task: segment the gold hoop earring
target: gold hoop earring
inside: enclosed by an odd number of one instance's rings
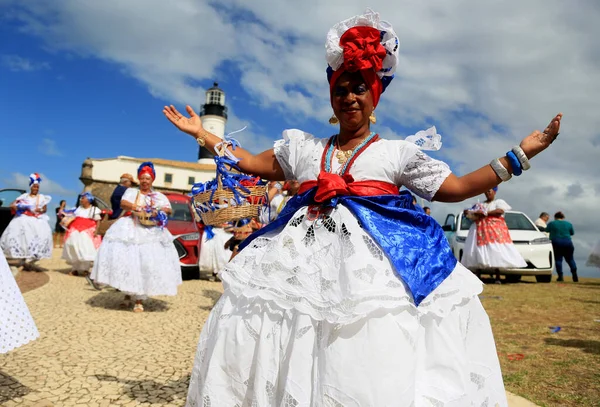
[[[372,124],[375,124],[377,121],[377,119],[374,111],[373,111],[370,116],[369,119]]]
[[[336,114],[332,115],[330,119],[329,120],[329,124],[333,125],[337,125],[339,123],[339,119],[334,115]]]

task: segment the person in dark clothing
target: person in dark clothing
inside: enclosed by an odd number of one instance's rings
[[[562,264],[563,256],[569,266],[572,274],[573,282],[578,282],[577,267],[574,258],[574,246],[571,237],[574,233],[573,225],[569,222],[565,220],[565,215],[561,212],[557,212],[554,216],[555,220],[549,223],[546,230],[548,233],[553,246],[556,268],[558,276],[557,281],[563,281],[563,275]]]
[[[63,248],[63,241],[65,230],[60,223],[65,216],[63,212],[66,206],[66,200],[61,200],[58,207],[55,209],[56,213],[56,220],[54,234],[53,238],[54,242],[54,248]]]
[[[121,214],[122,210],[121,205],[121,199],[126,190],[132,186],[133,180],[133,175],[126,173],[121,175],[120,180],[120,184],[116,187],[111,196],[110,199],[111,206],[113,211],[109,218],[110,219],[114,219],[118,218]]]

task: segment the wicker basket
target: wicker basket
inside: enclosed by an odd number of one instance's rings
[[[224,223],[236,221],[241,219],[258,217],[264,202],[267,191],[267,185],[247,186],[245,191],[240,188],[236,188],[238,196],[244,197],[244,201],[238,204],[234,192],[230,189],[223,188],[222,177],[217,171],[217,189],[200,193],[193,197],[194,205],[199,213],[203,223],[210,226],[218,226]],[[231,173],[240,173],[235,168],[227,168]],[[223,151],[216,150],[219,156],[223,157]],[[230,205],[233,201],[234,205]]]
[[[156,221],[150,219],[151,217],[151,213],[143,212],[132,212],[132,213],[141,225],[149,227],[152,226],[156,226]]]

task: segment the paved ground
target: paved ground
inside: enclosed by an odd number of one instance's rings
[[[0,405],[8,407],[17,406],[184,406],[196,345],[201,328],[212,306],[221,293],[220,283],[204,281],[187,281],[181,286],[177,297],[158,297],[147,302],[145,313],[138,314],[118,308],[123,296],[114,290],[93,291],[83,278],[67,276],[68,268],[59,258],[60,252],[56,249],[53,260],[39,263],[50,270],[47,274],[50,279],[48,283],[24,295],[41,334],[39,339],[6,355],[0,355]],[[510,395],[510,407],[525,407],[534,405]]]

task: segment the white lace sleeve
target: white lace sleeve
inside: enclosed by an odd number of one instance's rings
[[[277,140],[274,145],[274,149],[275,155],[284,172],[286,180],[294,180],[299,179],[297,169],[298,165],[301,163],[304,149],[306,142],[314,140],[314,136],[297,129],[291,129],[283,131],[283,139]]]
[[[505,201],[502,199],[495,199],[493,202],[493,207],[495,207],[491,210],[500,209],[504,211],[508,211],[512,209],[510,205]]]
[[[449,166],[445,163],[441,161],[433,159],[418,149],[406,165],[400,178],[400,183],[419,196],[429,201],[431,201],[444,181],[451,173]]]
[[[129,202],[133,204],[136,204],[136,200],[138,192],[139,191],[135,188],[128,188],[123,195],[121,199],[121,201],[125,201]]]
[[[52,198],[51,196],[47,195],[41,195],[40,200],[40,206],[42,207],[49,204],[51,202]]]
[[[92,207],[92,213],[90,217],[91,218],[96,221],[102,220],[101,219],[101,211],[100,209],[96,207]]]
[[[157,207],[172,209],[171,204],[169,200],[164,194],[158,192]]]

